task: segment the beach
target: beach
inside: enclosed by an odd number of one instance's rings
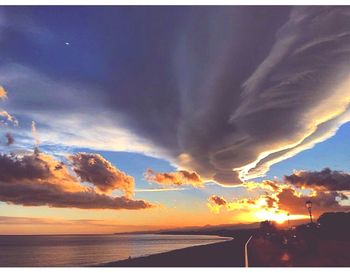
[[[251,234],[248,232],[244,232],[237,237],[238,233],[230,235],[233,239],[230,241],[215,243],[207,245],[190,247],[171,251],[163,253],[151,255],[143,257],[139,257],[113,262],[99,265],[106,267],[244,267],[244,245]],[[229,236],[226,232],[224,236]],[[217,232],[216,235],[220,235]]]

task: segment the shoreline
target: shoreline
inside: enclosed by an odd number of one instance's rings
[[[148,258],[154,256],[165,254],[172,254],[172,252],[173,252],[190,249],[199,247],[206,246],[223,243],[228,242],[229,242],[235,239],[233,236],[210,235],[207,236],[215,236],[227,239],[216,242],[207,243],[199,245],[189,246],[182,248],[175,249],[163,252],[150,254],[146,254],[141,256],[137,256],[129,258],[105,263],[94,265],[94,267],[104,267],[115,266],[112,264],[119,263],[132,262],[138,259],[144,258]],[[156,233],[155,233],[153,234],[160,235]],[[166,235],[168,234],[163,234]],[[175,234],[170,234],[173,235]]]
[[[136,257],[96,265],[93,267],[244,267],[244,245],[247,236],[241,235],[238,238],[237,235],[220,234],[216,233],[217,234],[205,234],[208,235],[214,235],[226,238],[232,238],[221,242],[218,242],[172,250],[165,252]],[[187,234],[191,236],[195,234]]]

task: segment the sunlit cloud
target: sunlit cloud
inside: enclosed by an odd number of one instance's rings
[[[305,219],[308,217],[305,205],[306,201],[313,201],[313,212],[315,216],[320,216],[323,212],[332,211],[346,211],[350,209],[350,206],[340,204],[340,200],[347,200],[348,196],[341,192],[318,190],[320,188],[313,188],[307,193],[303,192],[301,188],[296,187],[290,184],[275,182],[277,181],[264,181],[260,183],[254,182],[243,183],[248,190],[264,190],[257,197],[251,198],[237,198],[231,201],[218,196],[210,196],[207,205],[210,210],[215,213],[219,213],[223,209],[230,211],[238,211],[248,213],[251,219],[256,221],[271,220],[281,223],[287,220]]]
[[[68,208],[95,209],[142,209],[155,207],[154,205],[146,201],[140,200],[134,200],[127,197],[114,197],[96,192],[93,188],[84,186],[71,174],[65,165],[48,155],[41,153],[35,153],[21,156],[9,155],[0,155],[0,167],[1,171],[0,180],[0,201],[6,202],[10,204],[15,204],[29,206],[44,206]]]
[[[163,185],[175,185],[179,186],[184,185],[191,185],[195,187],[199,187],[203,186],[203,182],[204,182],[197,173],[184,170],[181,170],[174,172],[165,173],[155,172],[151,169],[149,169],[145,172],[144,176],[147,181],[154,182]]]
[[[115,167],[108,161],[99,154],[83,153],[78,153],[68,157],[73,167],[74,171],[82,181],[90,182],[96,187],[98,191],[105,193],[109,193],[116,189],[118,189],[128,196],[131,196],[134,190],[134,178],[119,170]]]

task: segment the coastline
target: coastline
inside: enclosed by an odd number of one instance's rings
[[[244,246],[249,232],[246,234],[240,234],[238,237],[237,234],[220,234],[218,233],[205,235],[215,235],[227,238],[233,238],[230,240],[197,246],[193,246],[169,251],[161,253],[154,254],[122,260],[96,265],[96,267],[244,267]]]

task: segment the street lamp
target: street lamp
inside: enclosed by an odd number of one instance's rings
[[[310,222],[313,223],[312,214],[311,210],[312,212],[312,203],[309,199],[309,201],[306,201],[305,205],[308,210],[310,218]]]

